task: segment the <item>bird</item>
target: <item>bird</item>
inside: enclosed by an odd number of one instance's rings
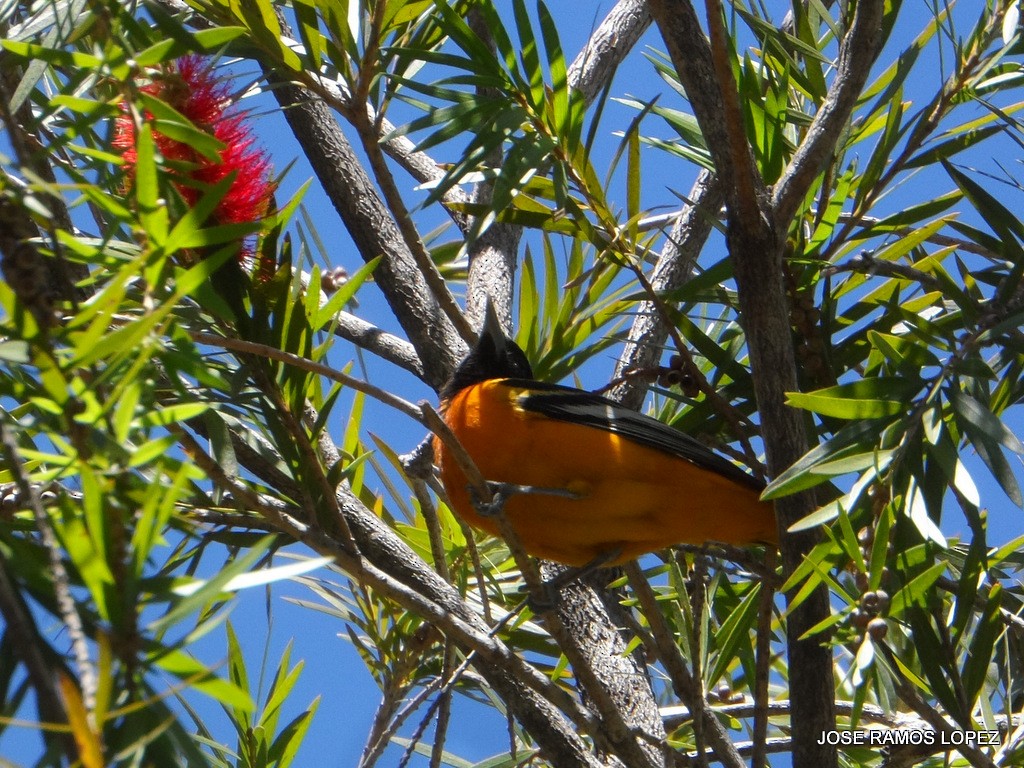
[[[441,480],[453,512],[476,529],[500,537],[498,514],[504,514],[526,552],[536,557],[576,567],[620,565],[647,553],[684,543],[699,544],[714,542],[733,545],[776,544],[778,537],[773,505],[760,499],[764,484],[689,435],[595,393],[536,380],[525,352],[504,331],[489,300],[478,340],[441,390],[441,417],[491,487],[501,490],[500,510],[490,509],[477,498],[455,454],[441,439],[435,438],[434,449]]]

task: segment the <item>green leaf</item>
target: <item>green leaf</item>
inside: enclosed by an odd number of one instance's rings
[[[383,16],[383,27],[386,29],[406,24],[420,17],[426,10],[432,6],[432,0],[388,0]]]
[[[868,329],[867,338],[873,347],[890,363],[892,369],[903,370],[917,375],[922,368],[928,365],[938,365],[938,360],[928,347],[915,338],[905,335],[888,334]]]
[[[136,159],[133,187],[138,208],[139,219],[149,240],[159,246],[165,242],[168,232],[169,216],[166,204],[160,200],[156,160],[156,146],[153,138],[151,125],[144,123],[136,135]]]
[[[948,681],[951,670],[947,669],[951,662],[943,644],[934,628],[927,612],[921,608],[915,608],[909,612],[910,624],[913,632],[914,650],[928,683],[925,690],[939,702],[955,720],[965,727],[969,724],[969,713],[964,711],[959,698],[954,693]]]
[[[945,572],[949,565],[944,561],[940,561],[919,574],[899,590],[892,599],[889,614],[897,618],[913,606],[923,607],[928,605],[934,594],[934,585]]]
[[[141,577],[150,552],[164,532],[166,524],[175,511],[175,507],[189,481],[189,465],[181,464],[168,482],[164,479],[159,490],[148,494],[139,514],[132,537],[132,556],[135,575]]]
[[[938,520],[942,509],[937,506],[930,509],[926,496],[925,489],[917,482],[916,478],[912,478],[907,488],[905,496],[906,502],[906,512],[922,536],[927,540],[932,540],[944,548],[948,545],[938,525]]]
[[[188,593],[183,599],[176,601],[166,613],[148,624],[147,630],[156,633],[173,626],[187,615],[202,608],[221,594],[228,583],[237,576],[248,571],[266,552],[273,544],[276,537],[269,535],[263,537],[240,556],[226,564],[222,570],[210,579],[199,584],[197,589],[181,588]]]
[[[242,690],[248,691],[249,683],[244,654],[232,624],[229,620],[225,625],[228,655],[228,666],[230,681]],[[237,707],[232,707],[233,718],[236,724],[249,729],[253,726],[253,715],[255,707]]]
[[[132,468],[144,466],[160,458],[177,445],[177,438],[172,435],[166,435],[147,441],[133,450],[127,465]]]
[[[151,411],[144,416],[142,421],[146,426],[159,427],[182,423],[199,416],[206,412],[210,407],[210,403],[200,402],[184,403],[169,404],[159,409]]]
[[[233,683],[218,677],[201,663],[181,650],[171,650],[156,654],[154,659],[156,666],[177,677],[190,687],[235,710],[251,711],[255,709],[254,703],[246,691]]]
[[[513,0],[513,9],[520,45],[520,58],[525,76],[529,86],[528,91],[523,94],[529,97],[534,111],[542,112],[544,107],[545,90],[544,74],[541,66],[537,44],[537,37],[534,33],[525,4],[525,0]]]
[[[914,228],[909,232],[903,232],[899,238],[895,238],[891,243],[880,249],[873,254],[874,258],[880,261],[886,261],[895,262],[911,253],[913,249],[924,243],[931,237],[947,226],[955,216],[948,215]]]
[[[571,128],[571,120],[570,103],[572,96],[569,90],[566,63],[556,24],[544,2],[539,0],[537,6],[538,15],[548,68],[551,78],[553,124],[555,135],[568,139],[567,133]]]
[[[978,625],[975,629],[967,655],[967,659],[962,677],[969,708],[973,709],[976,701],[984,688],[989,666],[992,662],[992,652],[998,640],[1006,630],[1002,623],[1002,616],[998,613],[1002,595],[1002,586],[997,582],[989,589],[984,609],[978,619]]]
[[[219,26],[213,28],[200,30],[193,32],[192,35],[196,43],[205,50],[209,51],[221,48],[245,34],[245,28],[240,26]]]
[[[812,467],[850,455],[874,452],[876,439],[885,425],[880,422],[874,421],[857,421],[844,427],[832,437],[814,448],[772,481],[762,494],[762,499],[769,500],[777,498],[819,485],[827,480],[829,476],[812,473]]]
[[[824,212],[819,211],[819,219],[811,237],[805,247],[805,253],[809,254],[815,251],[831,237],[849,198],[849,194],[854,180],[852,171],[847,171],[840,176],[836,183],[835,189],[831,191]]]
[[[1024,455],[1024,445],[1008,427],[993,413],[981,403],[970,395],[964,392],[950,389],[948,393],[950,401],[963,426],[967,425],[990,436],[1002,445],[1015,453]]]
[[[0,360],[16,365],[21,365],[29,362],[31,358],[28,343],[20,340],[4,340],[0,342]]]
[[[950,208],[963,198],[962,192],[956,190],[917,204],[912,204],[870,225],[865,231],[865,235],[898,232],[912,226],[917,225],[920,221],[934,217]]]
[[[706,678],[706,684],[712,688],[734,663],[737,650],[741,642],[749,643],[752,629],[757,619],[762,584],[758,583],[753,586],[735,609],[730,612],[727,618],[715,634],[715,641],[718,651],[714,666]]]
[[[0,41],[0,46],[9,51],[16,56],[31,60],[40,60],[52,66],[59,67],[71,67],[83,70],[102,70],[107,62],[98,56],[87,54],[83,52],[51,48],[37,44],[5,39]]]
[[[982,142],[994,135],[1002,133],[1007,129],[1002,125],[996,125],[967,131],[922,151],[910,159],[906,165],[907,169],[929,166],[941,160],[945,160]]]
[[[852,684],[859,687],[864,681],[864,673],[870,669],[874,664],[875,658],[875,649],[874,644],[870,637],[866,635],[862,641],[855,656],[853,673]]]
[[[264,568],[254,571],[236,575],[227,580],[220,583],[219,587],[222,592],[232,592],[259,586],[263,586],[287,580],[310,573],[332,563],[334,558],[328,557],[319,557],[295,561],[284,565]],[[210,582],[201,580],[197,580],[177,586],[174,590],[175,594],[186,597],[192,595],[206,587]]]
[[[895,416],[909,410],[911,396],[919,390],[920,383],[911,379],[888,377],[875,377],[839,385],[809,393],[787,392],[787,404],[827,416],[851,420],[871,419]]]
[[[168,104],[152,94],[140,92],[139,96],[143,106],[153,117],[152,126],[157,133],[175,141],[181,142],[199,153],[212,162],[219,162],[221,153],[226,145],[215,137],[208,129],[196,126],[187,118]]]
[[[626,212],[630,225],[630,239],[635,240],[637,236],[636,224],[641,214],[641,171],[639,129],[638,121],[634,120],[625,138],[627,146],[626,203]],[[645,113],[641,112],[641,116]]]
[[[998,236],[1001,247],[996,250],[1019,266],[1024,259],[1024,255],[1019,240],[1024,240],[1024,223],[982,186],[947,162],[942,160],[943,166],[972,204]]]
[[[312,703],[308,709],[298,715],[282,729],[271,745],[267,755],[272,760],[276,760],[279,768],[286,768],[292,763],[299,748],[308,730],[319,704],[320,699],[319,695]]]
[[[205,248],[227,242],[240,242],[246,236],[252,233],[260,225],[251,223],[223,225],[203,229],[203,226],[231,188],[235,177],[231,175],[222,179],[205,191],[196,203],[190,206],[171,231],[164,246],[169,252],[184,249]]]
[[[301,673],[304,663],[300,661],[293,668],[289,669],[290,659],[293,644],[290,639],[280,658],[263,707],[259,717],[259,725],[269,732],[276,732],[281,710]]]
[[[856,185],[855,209],[859,208],[867,196],[876,192],[876,186],[882,175],[890,159],[892,153],[903,134],[904,126],[902,121],[904,106],[902,98],[902,88],[898,88],[893,96],[884,113],[885,123],[884,130],[875,147],[869,159],[861,178]]]
[[[895,520],[891,505],[886,505],[876,519],[874,529],[874,536],[869,561],[867,565],[869,578],[869,590],[876,590],[880,588],[884,577],[887,572],[886,563],[887,559],[890,533]]]
[[[238,19],[246,24],[258,42],[276,57],[283,66],[292,71],[301,71],[303,67],[302,61],[287,43],[273,6],[269,0],[247,0],[239,3],[231,2],[231,8]]]

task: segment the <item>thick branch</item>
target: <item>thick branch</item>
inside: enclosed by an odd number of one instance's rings
[[[778,224],[787,226],[805,198],[808,191],[834,151],[837,142],[848,125],[850,116],[864,86],[882,43],[883,0],[863,0],[853,4],[854,12],[852,23],[841,44],[836,76],[806,135],[794,154],[774,189],[772,203]]]
[[[716,64],[709,41],[689,0],[651,0],[650,6],[680,80],[685,90],[701,129],[702,135],[714,162],[716,174],[722,182],[722,190],[727,206],[736,211],[744,210],[743,200],[749,206],[751,198],[758,199],[763,195],[763,185],[752,164],[752,156],[748,146],[735,151],[735,126],[731,124]],[[755,218],[761,214],[749,210],[744,213],[749,218]],[[734,91],[729,98],[737,98]]]
[[[736,136],[731,135],[725,101],[737,99],[735,88],[722,95],[732,76],[719,83],[715,78],[725,66],[715,67],[709,44],[700,29],[692,6],[684,0],[652,0],[652,9],[678,73],[684,85],[723,184],[727,208],[727,242],[734,264],[742,322],[747,340],[769,472],[776,477],[807,451],[808,442],[801,414],[785,404],[785,392],[798,389],[792,334],[788,314],[788,300],[783,281],[783,236],[791,222],[776,219],[759,178],[749,180],[743,172],[750,157],[749,146],[737,147]],[[827,744],[817,744],[820,733],[834,728],[834,692],[831,655],[827,634],[801,640],[805,632],[829,614],[828,590],[822,585],[806,600],[791,611],[787,625],[788,652],[793,709],[793,763],[796,768],[828,768],[837,764],[837,749]],[[776,501],[784,573],[791,573],[816,543],[817,533],[812,530],[790,535],[787,528],[817,508],[814,494],[805,492]],[[714,59],[725,57],[725,40],[719,39]],[[755,209],[745,191],[748,180],[753,184]],[[722,23],[716,12],[712,27]]]
[[[701,171],[690,193],[690,202],[676,218],[655,266],[649,282],[657,292],[671,291],[682,286],[690,278],[694,265],[710,234],[722,203],[722,195],[717,181],[710,171]],[[644,301],[639,305],[622,354],[618,360],[613,380],[623,379],[611,392],[610,396],[629,408],[639,409],[643,403],[647,388],[643,382],[623,377],[630,369],[647,369],[657,364],[664,344],[668,336],[668,327],[653,301]]]
[[[572,665],[583,698],[601,717],[603,738],[612,745],[613,753],[631,768],[665,765],[667,756],[663,750],[666,735],[646,671],[635,653],[626,653],[627,643],[619,627],[623,626],[622,609],[615,596],[609,593],[607,583],[612,577],[607,570],[599,570],[588,576],[575,581],[561,588],[557,614],[551,614],[545,624]],[[543,572],[547,579],[557,579],[567,573],[564,567],[545,562]]]
[[[269,78],[275,85],[273,92],[328,197],[346,225],[363,259],[367,261],[380,255],[384,256],[375,273],[375,279],[420,356],[426,381],[437,390],[441,387],[456,365],[461,342],[451,323],[439,307],[410,253],[398,228],[328,107],[310,92],[291,83],[281,81],[272,73]]]
[[[257,510],[276,528],[320,554],[332,557],[338,566],[356,580],[431,623],[460,645],[467,652],[475,652],[474,666],[508,705],[510,710],[538,742],[546,757],[555,765],[583,768],[599,768],[576,729],[592,731],[592,724],[576,702],[497,639],[452,587],[416,555],[385,522],[366,508],[344,485],[337,489],[336,500],[346,528],[354,538],[355,547],[338,540],[319,527],[306,524],[273,505],[266,504],[244,484],[229,475],[184,432],[178,433],[184,447],[215,484],[232,493],[236,501],[246,508]],[[572,725],[565,720],[565,713],[573,717]]]
[[[586,45],[569,67],[567,73],[568,84],[582,94],[587,103],[592,102],[611,79],[617,67],[652,23],[652,18],[646,0],[620,0],[611,10],[591,36]]]

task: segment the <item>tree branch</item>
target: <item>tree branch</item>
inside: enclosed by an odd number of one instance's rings
[[[678,214],[673,214],[674,223],[655,265],[650,279],[651,287],[659,293],[679,288],[689,280],[694,266],[710,234],[722,203],[722,195],[717,181],[711,172],[705,170],[699,174],[690,192],[690,203]],[[611,390],[610,396],[625,406],[636,410],[642,406],[647,390],[644,383],[625,377],[626,371],[650,368],[657,364],[669,333],[668,326],[652,300],[644,300],[637,308],[637,314],[630,328],[625,346],[617,362],[613,378],[623,380]]]
[[[767,193],[764,181],[754,161],[752,149],[747,139],[743,115],[739,99],[738,87],[733,70],[733,55],[730,44],[730,36],[725,26],[721,0],[705,0],[710,34],[710,55],[722,107],[724,143],[709,143],[709,149],[715,162],[717,172],[724,185],[727,208],[733,216],[751,223],[765,217],[763,201]],[[703,134],[705,124],[700,122]]]
[[[666,760],[662,750],[666,735],[648,679],[634,654],[626,654],[626,644],[618,628],[622,622],[613,620],[614,600],[605,600],[610,571],[599,569],[589,576],[574,580],[561,589],[557,610],[546,617],[545,625],[571,664],[583,698],[601,717],[602,735],[615,755],[631,768],[663,766]],[[547,579],[557,579],[568,572],[565,567],[544,562],[543,571]]]
[[[43,639],[11,575],[10,565],[0,550],[0,613],[5,625],[5,636],[24,665],[36,697],[36,703],[40,721],[51,725],[66,724],[68,720],[60,693],[57,688],[55,670],[44,652],[50,648]],[[71,735],[65,735],[61,740],[61,745],[70,762],[74,762],[79,757]]]
[[[95,718],[96,700],[98,681],[96,671],[90,659],[88,646],[72,591],[70,578],[61,555],[61,547],[36,487],[31,484],[22,464],[17,445],[8,425],[0,423],[0,444],[7,469],[13,474],[20,494],[32,511],[41,544],[47,553],[57,612],[68,635],[77,675],[76,681],[80,688],[87,723],[94,733],[99,733]],[[40,694],[45,697],[47,692],[45,686]]]
[[[580,92],[587,103],[592,102],[612,78],[619,64],[632,49],[653,21],[646,0],[619,0],[595,30],[582,50],[567,69],[567,79],[570,86]]]
[[[722,190],[727,206],[737,212],[745,210],[746,217],[756,218],[762,215],[758,210],[746,210],[752,197],[759,200],[763,193],[763,184],[753,165],[752,155],[744,139],[741,147],[736,135],[735,119],[730,119],[730,111],[727,107],[723,90],[725,83],[719,84],[719,69],[728,70],[727,80],[734,83],[727,61],[719,65],[690,0],[651,0],[650,6],[674,66],[692,107],[715,167],[715,173],[722,183]],[[729,99],[736,99],[734,86]]]
[[[348,229],[363,259],[367,261],[384,254],[374,278],[423,362],[423,378],[436,390],[442,386],[457,363],[462,344],[461,339],[434,297],[386,206],[381,199],[327,105],[307,90],[268,72],[268,78],[274,85],[273,92],[326,193]]]
[[[850,118],[882,43],[883,0],[861,0],[851,6],[854,10],[851,24],[841,43],[836,76],[821,106],[774,189],[772,199],[777,225],[787,226],[803,202],[810,188],[833,153],[837,142],[848,126]]]
[[[785,392],[799,390],[783,273],[784,234],[792,222],[776,219],[759,175],[749,164],[752,156],[748,145],[739,146],[724,101],[737,99],[735,87],[725,95],[721,92],[732,79],[723,39],[718,40],[714,54],[700,29],[692,5],[684,0],[652,0],[652,9],[676,69],[690,99],[723,186],[727,210],[727,242],[734,265],[742,323],[746,333],[768,467],[775,478],[809,449],[801,413],[785,405]],[[796,768],[833,768],[839,759],[835,746],[817,743],[820,733],[834,728],[834,691],[831,654],[827,633],[801,639],[809,629],[830,614],[828,589],[822,584],[803,602],[791,610],[787,624],[788,653],[793,706],[793,763]],[[817,542],[819,534],[812,530],[790,535],[787,528],[817,508],[814,492],[803,492],[776,501],[784,573],[791,574]],[[723,21],[714,9],[709,23],[714,30]]]
[[[351,313],[342,311],[335,316],[337,324],[333,330],[336,335],[422,379],[424,378],[424,369],[414,346],[403,339],[387,332]]]

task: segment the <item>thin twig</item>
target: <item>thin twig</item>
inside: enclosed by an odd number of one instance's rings
[[[383,698],[374,719],[373,725],[359,764],[359,768],[369,768],[375,764],[392,738],[406,721],[441,685],[441,677],[429,682],[406,702],[402,708],[395,712],[396,704],[387,697]]]
[[[857,715],[860,723],[869,723],[894,728],[909,728],[926,726],[920,719],[903,712],[888,712],[875,705],[848,701],[836,701],[836,711],[838,715],[851,717]],[[720,718],[743,719],[755,717],[760,704],[752,698],[744,698],[743,700],[719,705],[709,705],[708,709]],[[674,729],[694,718],[690,707],[675,705],[661,708],[661,712],[667,728]],[[792,714],[789,700],[768,702],[764,709],[768,715],[774,717],[787,717]]]
[[[705,683],[702,673],[702,664],[696,660],[700,658],[701,638],[701,627],[707,596],[707,557],[702,553],[693,559],[693,567],[687,575],[682,571],[686,566],[685,560],[677,554],[675,558],[675,565],[681,577],[685,579],[685,593],[688,597],[691,619],[688,623],[690,656],[695,659],[692,670],[694,695],[698,701],[704,702]],[[693,720],[694,743],[697,751],[697,768],[707,768],[707,762],[704,717],[698,717]]]
[[[449,427],[429,402],[421,401],[418,405],[418,411],[425,426],[432,431],[443,444],[445,449],[452,457],[465,477],[474,496],[480,503],[489,504],[493,501],[493,495],[487,481],[469,454]]]
[[[420,423],[424,424],[420,410],[413,404],[391,393],[368,382],[349,376],[326,365],[271,346],[241,339],[202,332],[189,331],[191,338],[198,343],[275,360],[325,377],[368,395],[394,408]]]
[[[90,658],[87,641],[71,590],[71,581],[61,555],[61,547],[36,487],[30,482],[21,461],[16,443],[8,425],[0,422],[0,435],[6,466],[13,474],[20,493],[32,510],[42,545],[47,552],[57,610],[70,641],[88,724],[93,733],[98,733],[95,711],[98,680]]]
[[[424,245],[416,226],[387,164],[379,142],[379,128],[368,120],[366,114],[356,112],[354,124],[380,190],[410,254],[438,305],[464,341],[470,345],[476,338],[476,334],[456,302],[448,286]]]
[[[844,272],[854,272],[869,275],[878,275],[916,282],[930,290],[941,290],[943,286],[937,278],[930,274],[904,264],[884,260],[876,259],[871,251],[864,251],[842,263],[827,267],[822,270],[822,276],[832,275]]]

